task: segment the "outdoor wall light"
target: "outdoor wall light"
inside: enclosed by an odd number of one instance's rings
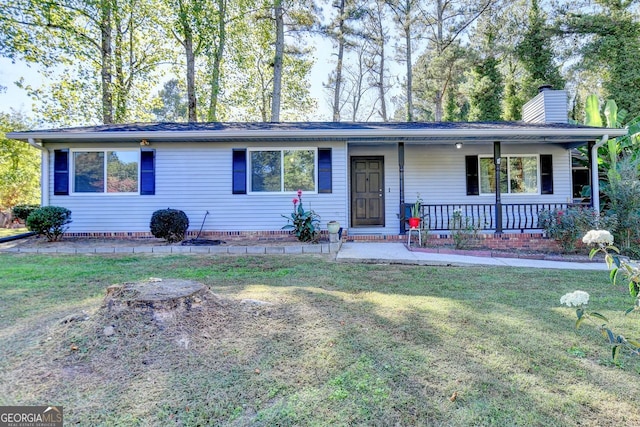
[[[463,147],[463,143],[459,142],[455,143],[455,148],[457,149],[461,149]]]

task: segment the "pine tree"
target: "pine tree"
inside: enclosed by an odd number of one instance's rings
[[[557,89],[563,89],[565,83],[558,68],[554,63],[554,52],[551,46],[551,32],[546,23],[546,18],[540,8],[537,0],[532,0],[531,6],[528,16],[528,26],[525,32],[523,39],[516,48],[516,53],[526,72],[526,76],[523,82],[523,98],[528,99],[536,95],[539,86],[544,85],[551,85]]]
[[[469,95],[470,109],[469,116],[469,120],[474,121],[497,121],[501,119],[502,113],[501,99],[504,87],[501,74],[498,69],[498,62],[495,57],[489,56],[478,64],[473,67],[471,71],[471,78],[472,86]]]

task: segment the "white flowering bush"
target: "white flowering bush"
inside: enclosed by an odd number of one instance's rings
[[[590,245],[604,245],[608,246],[613,245],[614,239],[612,235],[609,231],[605,230],[590,230],[582,239],[583,243]]]
[[[561,304],[566,305],[570,307],[576,306],[574,307],[587,306],[589,299],[589,294],[584,291],[577,290],[573,292],[565,294],[560,300]]]
[[[625,316],[634,311],[640,311],[640,297],[639,293],[640,277],[640,267],[637,262],[619,256],[619,249],[613,245],[614,239],[611,233],[606,230],[589,230],[581,240],[586,244],[594,247],[590,253],[590,260],[601,251],[604,255],[605,262],[610,271],[610,279],[613,284],[617,283],[620,277],[628,281],[629,293],[635,300],[634,305],[625,311]],[[626,348],[633,354],[640,355],[640,340],[627,339],[621,334],[616,335],[611,329],[607,327],[608,319],[600,313],[585,311],[589,301],[589,293],[578,290],[563,295],[560,300],[561,304],[576,308],[577,319],[576,324],[576,329],[587,319],[597,323],[594,319],[598,319],[606,323],[598,325],[602,334],[608,342],[612,349],[612,357],[615,361],[621,349]]]

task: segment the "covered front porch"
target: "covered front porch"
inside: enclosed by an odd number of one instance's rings
[[[409,132],[403,137],[370,139],[366,141],[347,140],[348,161],[351,166],[349,235],[403,235],[407,233],[411,206],[419,198],[423,200],[420,207],[421,227],[426,230],[448,232],[467,225],[484,234],[519,233],[540,233],[538,217],[541,211],[588,205],[598,209],[598,179],[592,180],[592,196],[587,205],[573,199],[571,159],[571,148],[586,146],[590,154],[590,173],[597,177],[597,147],[608,139],[607,131],[613,130],[571,125],[496,123],[497,124],[464,125],[457,129],[448,124],[446,134],[438,127],[414,136]],[[361,179],[354,167],[359,160],[372,160],[381,164],[372,170],[364,170]],[[366,217],[368,206],[375,206],[376,218]],[[523,165],[515,174],[510,168],[517,164]],[[527,178],[520,172],[526,167],[530,167]],[[371,220],[372,224],[365,224],[360,218]],[[528,184],[526,189],[516,187]]]

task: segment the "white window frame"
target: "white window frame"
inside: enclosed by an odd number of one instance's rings
[[[140,149],[132,148],[76,148],[74,149],[70,149],[70,162],[71,164],[69,177],[71,190],[70,195],[79,196],[97,196],[104,197],[140,195],[141,175],[141,160]],[[106,188],[108,176],[107,171],[107,153],[113,151],[122,151],[137,152],[138,171],[137,182],[137,192],[108,192]],[[100,152],[104,153],[104,158],[103,171],[105,179],[104,182],[104,187],[102,192],[75,192],[75,178],[76,164],[75,153],[85,153],[87,152]]]
[[[500,194],[518,197],[527,196],[532,196],[541,195],[541,182],[540,159],[540,154],[510,154],[501,156],[501,162],[506,162],[507,168],[507,192],[502,192]],[[509,159],[518,157],[536,157],[537,188],[537,192],[533,193],[511,193],[511,181],[510,177],[511,173],[509,166]],[[489,158],[493,161],[493,155],[478,155],[478,183],[479,195],[484,196],[495,195],[495,192],[486,193],[482,191],[482,172],[481,159]]]
[[[303,190],[304,194],[318,194],[318,147],[295,147],[255,147],[247,148],[247,190],[247,194],[252,195],[292,195],[297,193],[297,189],[289,191],[284,191],[284,151],[314,151],[314,190]],[[280,151],[281,155],[281,174],[280,191],[253,191],[252,174],[252,153],[263,151]]]

